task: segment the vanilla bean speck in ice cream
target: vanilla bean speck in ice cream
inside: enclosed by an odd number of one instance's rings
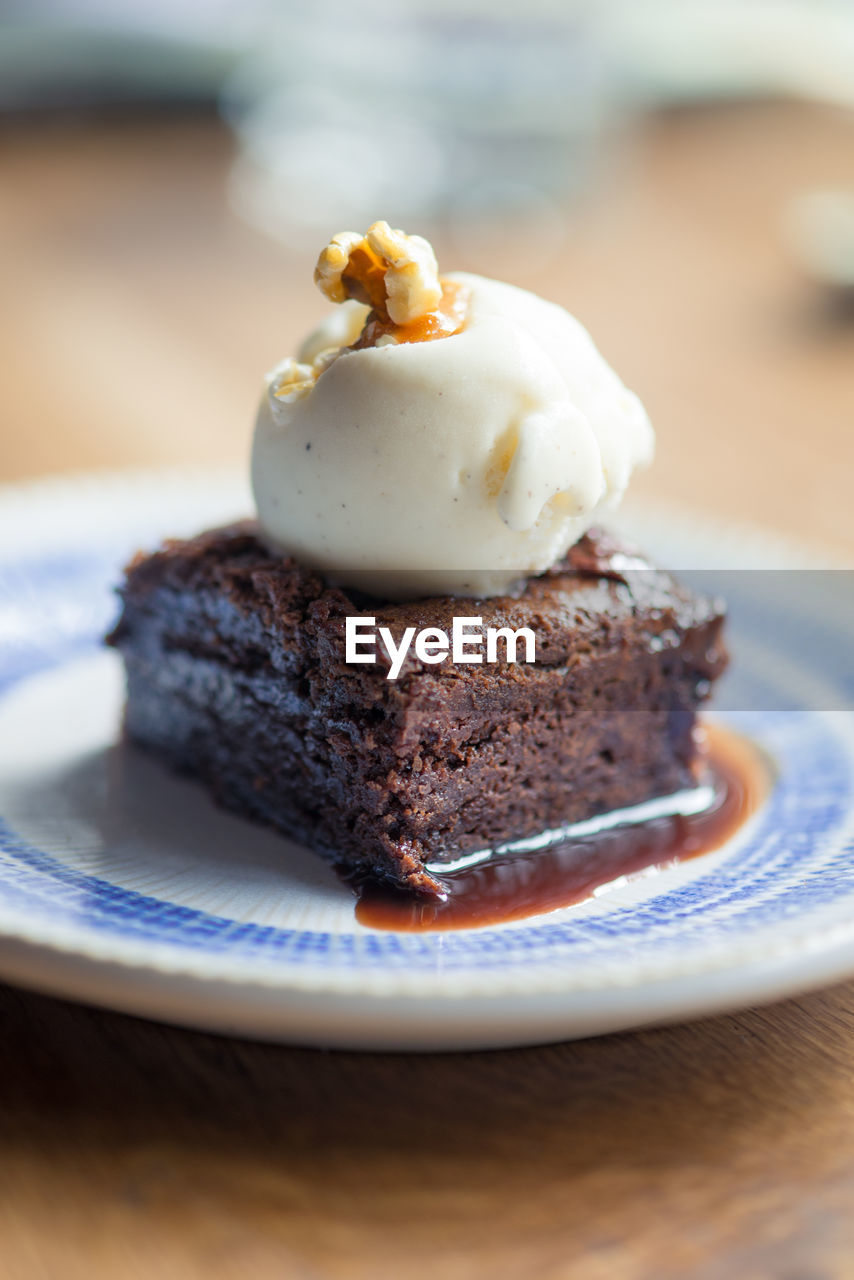
[[[314,280],[336,307],[297,353],[272,370],[260,405],[253,444],[252,479],[261,530],[271,547],[323,572],[334,582],[392,599],[445,594],[487,596],[511,592],[524,577],[547,569],[622,497],[634,468],[651,460],[655,437],[643,407],[600,355],[584,327],[563,308],[514,286],[467,273],[439,274],[431,245],[378,222],[364,236],[347,232],[333,238],[319,258]]]

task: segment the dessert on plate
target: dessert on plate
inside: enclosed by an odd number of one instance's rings
[[[563,309],[515,287],[461,272],[440,276],[430,244],[377,222],[366,234],[337,235],[319,257],[315,280],[336,307],[300,349],[270,373],[258,413],[251,466],[258,519],[207,532],[136,558],[126,571],[121,617],[109,641],[121,651],[127,672],[126,734],[173,767],[203,779],[221,803],[303,842],[348,874],[380,880],[435,899],[448,892],[442,871],[695,785],[697,769],[696,711],[726,664],[720,603],[697,596],[602,529],[602,519],[620,501],[633,469],[652,458],[653,430],[639,401],[602,359],[583,327]]]

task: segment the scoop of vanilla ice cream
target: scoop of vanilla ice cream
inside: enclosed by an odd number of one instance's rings
[[[304,342],[298,361],[320,361],[316,381],[296,382],[293,394],[276,394],[282,380],[274,370],[259,409],[253,445],[252,480],[261,529],[272,547],[322,571],[334,582],[393,599],[435,594],[490,596],[511,591],[522,577],[548,569],[605,511],[617,505],[635,467],[652,459],[655,435],[642,405],[601,357],[585,329],[565,310],[517,287],[469,274],[455,273],[443,277],[470,291],[466,325],[453,336],[340,351],[358,338],[369,308],[351,300],[342,305]]]

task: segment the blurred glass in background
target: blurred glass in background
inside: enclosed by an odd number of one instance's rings
[[[387,14],[338,0],[327,0],[312,11],[295,9],[279,19],[270,40],[242,64],[226,86],[224,108],[242,144],[233,184],[235,202],[256,223],[289,236],[339,224],[365,226],[380,214],[401,225],[442,223],[459,237],[473,224],[508,222],[518,231],[526,224],[536,224],[538,243],[550,243],[560,231],[559,211],[585,186],[608,124],[611,105],[605,47],[595,6],[585,0],[529,0],[523,5],[495,0],[424,0],[389,7]]]

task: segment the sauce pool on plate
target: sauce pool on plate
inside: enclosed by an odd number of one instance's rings
[[[458,929],[514,921],[578,903],[643,873],[651,873],[721,847],[757,809],[769,786],[768,769],[756,750],[743,738],[718,726],[707,726],[700,776],[695,788],[558,832],[547,833],[535,840],[521,841],[503,851],[470,855],[445,870],[435,867],[447,892],[444,900],[429,899],[374,883],[357,885],[356,920],[375,929],[411,931]]]

